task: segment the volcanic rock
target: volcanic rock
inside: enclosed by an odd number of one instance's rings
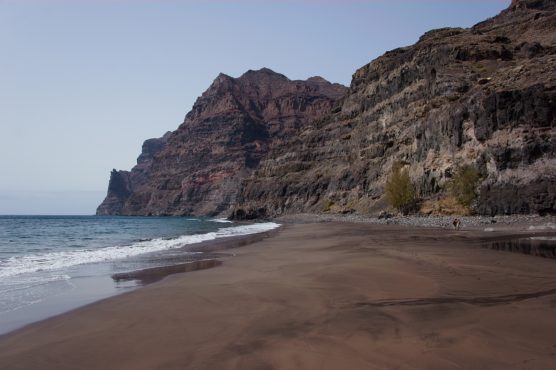
[[[389,208],[384,196],[384,184],[394,164],[407,167],[419,199],[431,203],[446,191],[447,185],[459,168],[473,165],[481,175],[474,209],[481,214],[556,213],[556,0],[513,0],[510,6],[498,15],[469,28],[444,28],[426,32],[415,45],[392,50],[354,72],[349,89],[315,76],[304,81],[293,81],[268,69],[247,72],[237,79],[221,74],[195,104],[179,128],[161,138],[146,141],[137,165],[130,171],[112,171],[107,197],[97,210],[98,214],[152,215],[230,215],[237,219],[252,219],[304,212],[315,213],[378,213]]]
[[[250,70],[237,79],[221,73],[196,102],[177,130],[157,139],[147,140],[134,168],[130,171],[112,171],[106,198],[96,211],[100,215],[228,215],[235,201],[242,180],[253,172],[272,147],[277,146],[294,135],[310,120],[322,116],[331,109],[333,102],[343,95],[348,88],[338,84],[332,84],[319,77],[313,77],[305,81],[293,81],[266,68],[256,71]]]
[[[348,93],[336,105],[331,114],[304,126],[301,133],[282,145],[274,147],[252,175],[243,182],[234,214],[236,218],[258,217],[262,214],[272,216],[300,212],[340,212],[354,210],[360,213],[376,213],[388,207],[383,195],[385,181],[394,163],[401,163],[408,169],[420,199],[432,199],[442,193],[459,166],[472,165],[480,171],[482,178],[477,190],[479,195],[475,208],[481,214],[535,213],[556,213],[556,0],[514,0],[507,10],[469,29],[445,28],[426,32],[415,45],[390,51],[355,72]]]

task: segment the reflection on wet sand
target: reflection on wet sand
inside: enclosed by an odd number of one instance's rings
[[[507,240],[491,242],[486,246],[491,249],[525,254],[548,258],[556,258],[556,240],[552,237],[529,237],[527,238],[518,238]]]

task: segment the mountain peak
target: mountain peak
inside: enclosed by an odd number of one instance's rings
[[[330,83],[327,80],[320,76],[314,76],[307,79],[307,82],[322,83]]]
[[[288,80],[290,80],[284,75],[276,72],[268,68],[264,67],[258,70],[251,70],[251,69],[244,73],[240,78],[249,78],[253,77],[257,78],[262,77],[277,77],[281,79]]]

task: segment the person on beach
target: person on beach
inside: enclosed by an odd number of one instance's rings
[[[460,228],[461,222],[459,218],[454,218],[452,222],[453,225],[455,230],[459,230]]]

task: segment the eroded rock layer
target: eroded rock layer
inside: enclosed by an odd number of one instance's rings
[[[472,165],[478,168],[482,176],[476,208],[481,214],[520,213],[556,213],[556,17],[554,0],[514,0],[506,11],[469,29],[449,28],[434,30],[423,35],[415,45],[390,51],[355,72],[348,92],[331,114],[304,127],[299,135],[283,145],[275,147],[252,176],[244,182],[235,211],[238,218],[301,212],[376,212],[385,207],[384,182],[394,162],[402,162],[409,171],[421,199],[433,198],[442,191],[458,166]]]
[[[196,103],[179,128],[161,138],[146,141],[137,165],[130,171],[112,171],[107,198],[98,208],[97,214],[156,215],[231,215],[237,218],[254,218],[301,212],[348,212],[375,213],[387,208],[383,187],[394,163],[400,163],[408,169],[419,199],[435,201],[460,167],[471,164],[481,173],[475,210],[482,214],[531,213],[556,213],[556,0],[515,0],[502,13],[469,29],[447,28],[426,32],[415,45],[390,51],[355,72],[349,90],[316,77],[303,81],[293,81],[269,70],[249,71],[238,79],[221,74]]]
[[[319,77],[314,77],[304,81],[293,81],[268,69],[249,71],[237,79],[221,74],[196,102],[178,129],[159,139],[146,140],[136,166],[130,171],[112,171],[107,196],[97,210],[99,215],[228,215],[240,188],[241,180],[250,175],[273,146],[277,146],[300,130],[309,120],[322,116],[329,111],[334,101],[343,95],[347,89],[343,85],[332,84]]]

